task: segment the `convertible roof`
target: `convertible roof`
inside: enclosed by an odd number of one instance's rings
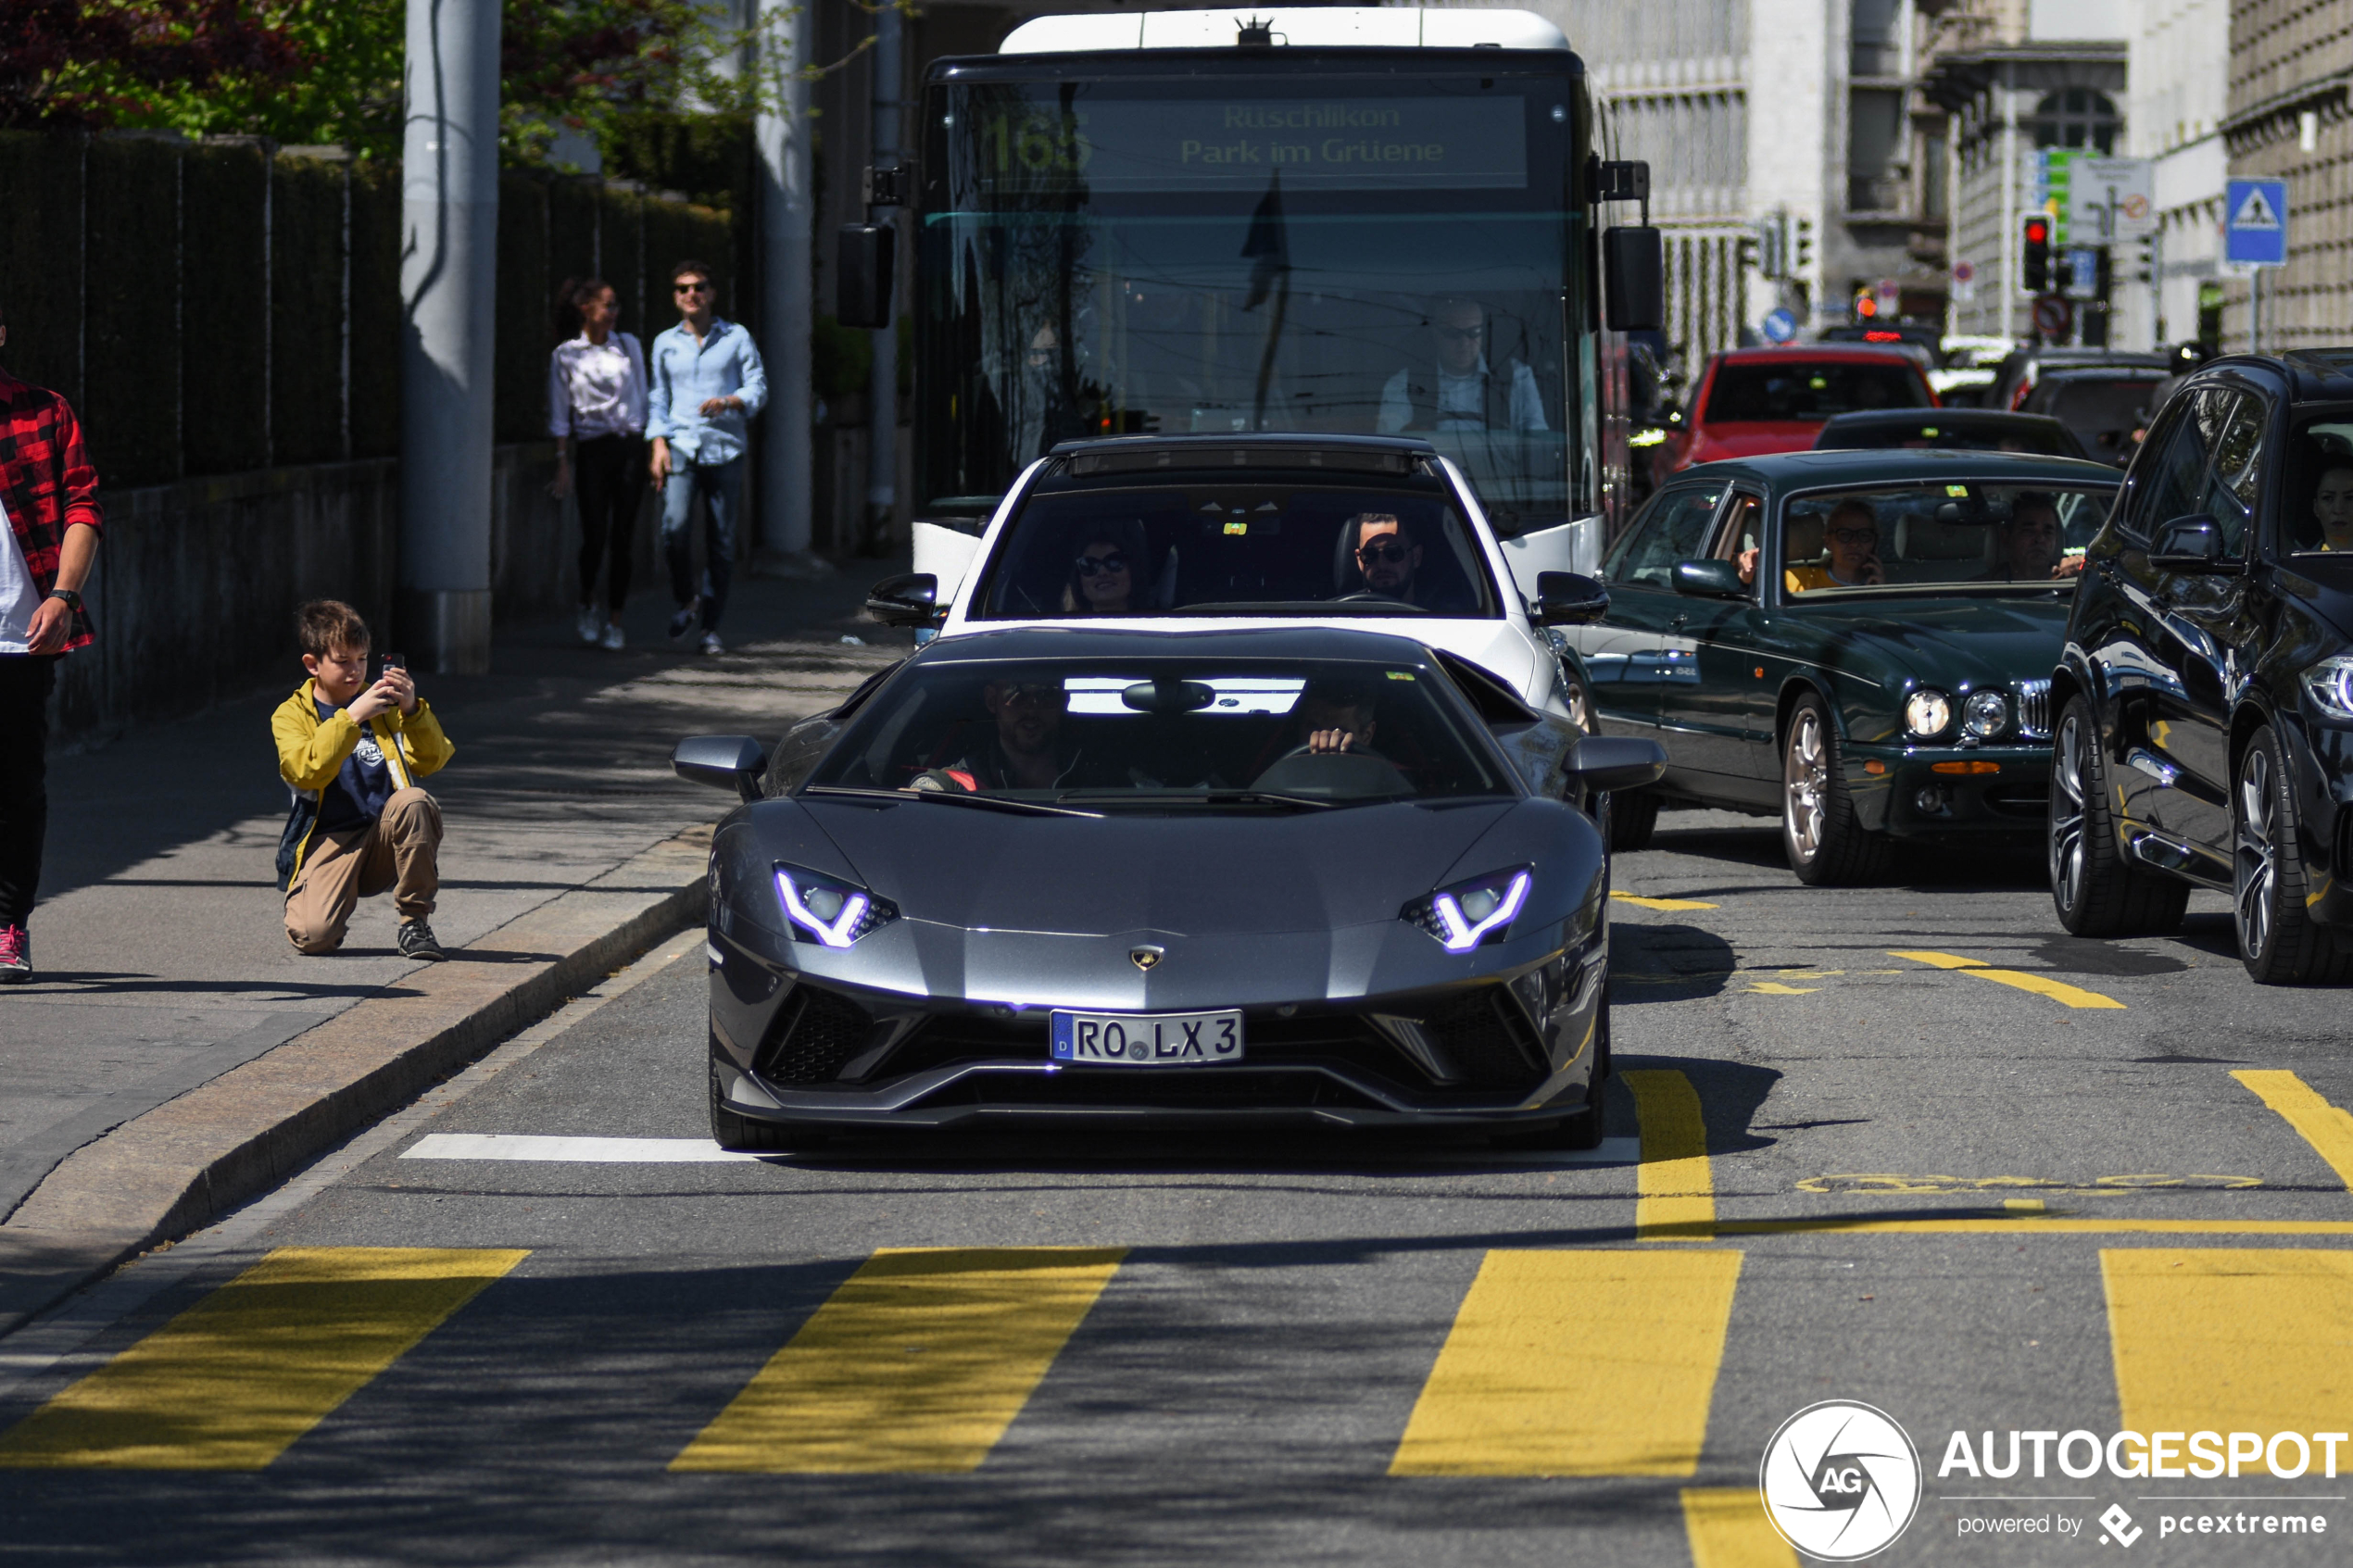
[[[1427,647],[1408,636],[1337,626],[1184,630],[1111,629],[1074,624],[1006,628],[935,640],[917,652],[913,660],[924,665],[1065,659],[1181,658],[1301,660],[1351,660],[1430,667],[1435,661]]]
[[[1717,478],[1752,477],[1779,491],[1843,483],[1891,485],[1947,477],[2000,483],[2043,483],[2073,486],[2092,484],[2116,485],[2123,474],[2110,463],[2032,454],[1904,449],[1833,449],[1783,453],[1709,462],[1685,472]],[[1933,416],[1942,410],[1913,410],[1915,416]]]

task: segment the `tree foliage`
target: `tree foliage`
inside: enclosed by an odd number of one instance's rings
[[[44,123],[74,126],[140,122],[150,106],[164,98],[204,92],[225,81],[278,81],[299,69],[304,58],[294,39],[263,9],[238,0],[0,0],[0,126],[23,127]]]

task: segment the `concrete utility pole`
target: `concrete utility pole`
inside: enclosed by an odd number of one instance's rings
[[[482,673],[489,669],[491,625],[490,547],[496,257],[498,187],[499,0],[408,0],[403,161],[401,521],[397,625],[414,667],[438,673]]]
[[[898,332],[896,320],[873,332],[866,549],[875,554],[887,553],[895,515],[898,466]],[[871,163],[877,169],[898,167],[901,127],[902,16],[895,5],[887,5],[875,17],[875,41],[871,53]],[[899,207],[893,206],[875,207],[868,221],[896,226]]]
[[[774,52],[761,66],[774,97],[755,121],[755,138],[760,164],[761,348],[771,383],[771,404],[765,414],[759,490],[760,544],[787,570],[807,566],[812,537],[812,362],[813,209],[807,67],[809,7],[793,0],[758,0],[763,44]]]

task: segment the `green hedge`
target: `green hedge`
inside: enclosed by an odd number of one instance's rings
[[[282,465],[334,461],[343,458],[343,232],[345,176],[343,165],[305,158],[274,159],[271,285],[271,462]]]
[[[603,276],[598,264],[598,241],[599,182],[581,177],[560,177],[551,180],[547,186],[550,323],[556,286],[566,281]]]
[[[607,190],[599,207],[599,273],[615,289],[619,306],[618,326],[647,340],[670,320],[666,299],[653,299],[644,279],[642,220],[646,203],[641,197],[625,191]]]
[[[397,457],[399,447],[401,354],[403,325],[399,281],[401,226],[400,172],[396,161],[362,159],[351,166],[350,368],[351,451],[355,458]]]
[[[117,488],[170,481],[181,473],[181,352],[175,244],[180,211],[181,147],[157,139],[96,139],[88,147],[82,418],[95,464],[106,484]],[[260,424],[259,377],[249,383],[213,382],[210,399],[240,407],[257,429]]]
[[[0,363],[22,379],[63,392],[78,407],[82,399],[81,367],[82,225],[83,143],[80,138],[0,131],[0,211],[13,216],[0,225],[0,311],[5,311],[8,338]],[[44,220],[27,220],[23,215],[37,215]]]
[[[547,194],[541,182],[529,176],[510,172],[500,182],[496,288],[495,372],[495,438],[502,444],[547,439],[546,378],[551,334],[550,299],[558,280],[549,278]]]

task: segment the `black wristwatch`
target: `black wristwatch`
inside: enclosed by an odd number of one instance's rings
[[[77,591],[60,587],[51,589],[48,597],[65,601],[70,612],[81,613],[83,608],[82,598]]]

